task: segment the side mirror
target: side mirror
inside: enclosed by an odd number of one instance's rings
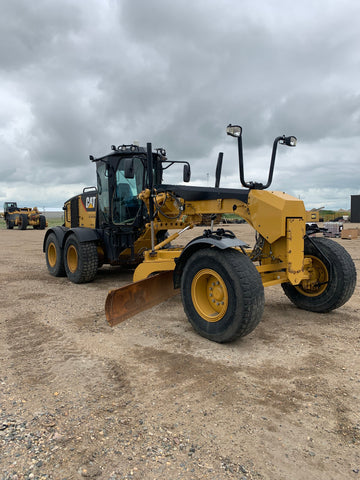
[[[189,182],[191,177],[191,170],[190,165],[186,163],[183,168],[183,181],[185,182]]]
[[[233,137],[241,137],[242,133],[242,127],[237,125],[233,125],[229,124],[226,129],[227,136],[228,135],[229,135]]]
[[[133,158],[128,158],[124,160],[124,174],[125,178],[133,179],[134,177],[134,163]]]

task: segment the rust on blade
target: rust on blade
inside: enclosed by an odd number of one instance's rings
[[[180,289],[174,289],[173,284],[173,271],[166,271],[111,291],[108,294],[105,305],[105,311],[107,320],[110,326],[114,326],[137,314],[150,308],[177,294]]]

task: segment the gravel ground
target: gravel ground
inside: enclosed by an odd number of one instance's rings
[[[0,346],[0,476],[1,480],[30,479],[74,480],[88,477],[100,480],[143,479],[331,480],[360,479],[359,358],[359,286],[349,302],[337,311],[323,315],[298,310],[287,300],[280,287],[267,287],[265,311],[262,322],[250,335],[231,344],[219,345],[198,336],[186,319],[178,296],[113,328],[106,324],[104,305],[108,290],[131,282],[131,272],[119,269],[102,268],[93,284],[78,285],[48,275],[42,248],[44,232],[33,230],[20,231],[0,230]],[[338,240],[351,254],[359,271],[360,240]],[[240,238],[252,242],[253,233],[247,224],[233,227]]]

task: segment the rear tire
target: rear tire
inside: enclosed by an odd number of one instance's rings
[[[70,281],[74,283],[85,283],[90,282],[95,278],[98,268],[98,263],[99,263],[96,242],[88,242],[82,243],[77,239],[75,235],[70,235],[65,242],[64,255],[64,262],[66,274]]]
[[[14,227],[14,221],[12,220],[6,220],[6,228],[9,229],[13,229]]]
[[[261,278],[255,267],[247,256],[233,249],[220,250],[215,248],[207,248],[196,251],[187,261],[181,279],[181,292],[184,309],[189,321],[197,332],[204,337],[216,342],[222,343],[231,341],[248,334],[257,326],[261,319],[264,307],[264,290]]]
[[[304,244],[304,256],[312,258],[313,262],[310,281],[304,280],[298,285],[294,286],[289,283],[281,284],[286,295],[297,307],[302,309],[320,313],[326,313],[338,308],[345,304],[350,298],[354,291],[356,283],[356,269],[353,260],[343,246],[327,238],[313,238],[312,240],[319,249],[318,251],[307,237]]]
[[[63,251],[55,234],[54,233],[50,233],[47,238],[45,246],[45,250],[46,260],[47,267],[50,274],[56,277],[62,277],[66,275],[64,264],[63,255]]]
[[[27,228],[28,224],[28,218],[26,214],[20,214],[19,217],[19,225],[18,225],[20,230],[25,230]]]

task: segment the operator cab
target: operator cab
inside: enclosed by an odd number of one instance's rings
[[[146,188],[152,189],[154,185],[161,186],[163,178],[163,171],[175,164],[183,164],[184,168],[183,175],[183,182],[189,182],[191,173],[189,163],[185,161],[169,161],[166,157],[165,149],[158,148],[155,152],[151,152],[151,167],[149,163],[148,153],[145,148],[133,144],[129,145],[111,146],[112,152],[104,157],[96,158],[90,155],[90,160],[96,162],[97,171],[99,227],[113,225],[142,227],[148,214],[145,204],[137,196]]]
[[[5,202],[3,206],[4,213],[5,212],[13,212],[17,210],[17,203],[15,202]]]
[[[97,171],[99,226],[111,225],[130,226],[137,226],[143,223],[142,217],[146,214],[144,203],[138,197],[139,193],[145,189],[148,183],[147,166],[147,155],[145,149],[136,145],[122,145],[118,147],[112,146],[113,152],[104,157],[96,159],[90,156],[91,161],[96,161]],[[161,181],[161,172],[158,167],[158,162],[154,162],[153,177]]]

